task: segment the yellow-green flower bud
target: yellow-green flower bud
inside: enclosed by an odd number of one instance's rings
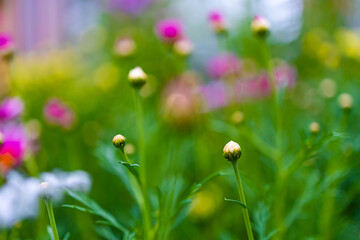
[[[353,105],[353,98],[350,94],[346,93],[342,93],[338,98],[338,102],[341,108],[346,109],[351,109]]]
[[[311,133],[318,133],[320,130],[320,124],[316,122],[312,122],[309,126],[309,129]]]
[[[123,150],[126,142],[126,138],[123,136],[119,134],[115,136],[114,137],[112,141],[112,142],[115,147],[120,149]]]
[[[233,141],[229,141],[225,146],[223,150],[224,157],[229,161],[234,162],[238,160],[241,156],[241,148],[239,144]]]
[[[143,71],[141,67],[137,67],[129,71],[128,77],[130,84],[133,87],[139,89],[143,87],[147,81],[148,77],[146,73]]]
[[[269,21],[263,17],[258,15],[256,15],[253,19],[252,23],[251,24],[251,29],[254,35],[255,35],[262,38],[267,36],[269,32],[271,26]]]

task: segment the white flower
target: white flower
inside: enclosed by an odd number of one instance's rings
[[[11,227],[16,223],[26,218],[32,218],[37,216],[38,212],[39,199],[45,197],[54,201],[58,201],[62,199],[64,194],[65,189],[76,191],[86,192],[90,190],[91,184],[90,176],[85,171],[64,172],[57,170],[51,173],[45,173],[41,174],[42,183],[39,179],[29,177],[29,179],[14,171],[8,173],[7,177],[7,181],[0,189],[0,229]]]
[[[7,183],[3,185],[0,191],[0,229],[3,228],[10,227],[22,219],[36,217],[38,213],[38,201],[40,192],[39,185],[40,183],[38,179],[32,178],[25,178],[17,172],[10,172],[7,177]]]
[[[42,189],[42,195],[46,196],[50,198],[55,201],[60,201],[63,197],[65,188],[74,191],[88,192],[91,187],[91,182],[90,177],[87,173],[83,171],[65,172],[58,170],[54,170],[56,171],[43,173],[40,178],[42,181],[48,183]]]

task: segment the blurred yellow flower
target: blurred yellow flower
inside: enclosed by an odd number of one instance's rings
[[[119,78],[119,71],[118,69],[113,63],[109,62],[104,62],[100,67],[95,70],[94,75],[95,84],[100,87],[103,91],[107,91],[113,87],[115,85]]]
[[[216,206],[216,201],[213,193],[209,191],[204,190],[199,192],[194,196],[194,198],[190,207],[190,216],[195,219],[203,219],[209,217],[215,212]]]
[[[335,39],[337,44],[339,48],[345,56],[350,57],[348,58],[360,59],[360,37],[359,33],[351,30],[345,29],[339,29],[335,34]]]

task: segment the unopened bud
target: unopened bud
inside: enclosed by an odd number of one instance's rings
[[[119,39],[118,39],[115,45],[115,50],[116,54],[122,57],[126,57],[130,56],[134,53],[136,49],[136,45],[135,41],[131,38],[127,37]]]
[[[316,122],[312,122],[309,126],[309,129],[311,133],[318,133],[320,130],[320,124]]]
[[[114,137],[112,141],[112,142],[115,147],[121,149],[119,150],[123,150],[126,142],[126,138],[123,136],[119,134],[115,136]]]
[[[334,97],[336,93],[336,89],[337,87],[335,81],[331,79],[327,78],[322,80],[319,85],[319,89],[324,98],[330,98]]]
[[[142,88],[143,86],[147,81],[148,76],[147,75],[142,69],[141,67],[137,67],[129,71],[128,78],[131,86],[138,89]]]
[[[338,98],[338,102],[341,108],[346,109],[351,109],[353,105],[353,98],[350,94],[346,93],[342,93]]]
[[[268,34],[271,27],[270,22],[262,16],[256,15],[253,19],[252,23],[251,24],[251,29],[254,35],[255,35],[262,38],[267,36],[266,35]]]
[[[49,193],[50,191],[49,187],[49,183],[47,182],[41,182],[40,184],[41,198],[46,199],[44,200],[48,199],[52,198],[51,197]]]
[[[234,124],[238,124],[242,123],[244,119],[244,115],[243,112],[240,111],[236,111],[232,114],[231,119]]]
[[[219,34],[226,33],[227,31],[227,25],[225,21],[224,17],[220,12],[214,11],[215,12],[211,12],[209,16],[209,20],[210,24],[215,32]]]
[[[233,141],[229,141],[225,146],[223,150],[224,157],[229,161],[234,162],[238,160],[241,156],[241,148],[239,144]]]
[[[193,51],[193,45],[190,40],[184,39],[180,39],[175,42],[173,48],[175,53],[181,56],[189,56]]]

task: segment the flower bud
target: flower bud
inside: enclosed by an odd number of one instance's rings
[[[112,142],[115,147],[121,149],[119,150],[123,150],[126,142],[126,138],[123,136],[119,134],[115,136],[114,137],[112,141]]]
[[[223,150],[224,157],[229,161],[234,162],[238,160],[241,156],[241,148],[239,144],[233,141],[229,141],[225,146]]]
[[[133,55],[136,50],[136,45],[135,41],[131,38],[127,37],[125,37],[117,40],[115,46],[115,52],[118,56],[123,57],[127,57]]]
[[[49,185],[49,183],[45,181],[43,182],[41,182],[40,185],[40,193],[41,191],[40,197],[44,199],[50,199],[51,197]]]
[[[226,22],[222,13],[215,11],[214,11],[209,14],[209,22],[214,31],[219,34],[226,33],[227,31],[227,26]]]
[[[350,94],[346,93],[342,93],[338,98],[338,102],[341,108],[344,109],[351,109],[353,105],[353,98]]]
[[[254,35],[255,35],[261,38],[266,37],[266,36],[269,32],[271,26],[269,21],[261,16],[257,15],[253,18],[253,20],[251,24],[251,29]]]
[[[231,117],[231,121],[235,124],[239,124],[243,122],[244,118],[244,116],[243,112],[239,111],[235,111],[232,115]]]
[[[336,89],[337,87],[335,81],[331,79],[327,78],[321,81],[319,85],[319,89],[321,93],[324,98],[330,98],[334,97],[336,93]]]
[[[320,124],[316,122],[312,122],[309,126],[309,129],[311,133],[318,133],[320,130]]]
[[[181,56],[185,56],[184,57],[188,56],[192,53],[193,49],[193,45],[190,40],[184,39],[180,39],[182,40],[177,40],[174,44],[173,49],[175,53]]]
[[[129,71],[128,78],[131,86],[138,89],[142,88],[143,86],[147,81],[148,76],[147,75],[142,69],[141,67],[137,67]]]

